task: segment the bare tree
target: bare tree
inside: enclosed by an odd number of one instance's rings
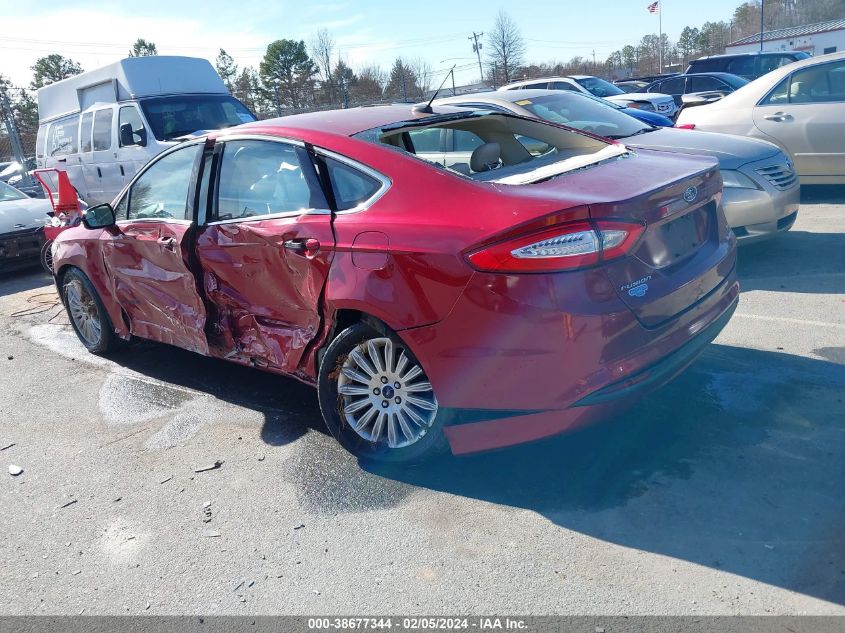
[[[431,89],[432,79],[432,69],[428,62],[421,58],[417,58],[408,62],[407,66],[416,78],[418,88],[420,92],[419,97],[423,98],[427,92]]]
[[[335,91],[332,62],[332,59],[335,46],[335,41],[327,29],[323,28],[312,37],[310,45],[311,58],[316,62],[329,104],[335,102]]]
[[[525,44],[516,24],[505,10],[499,10],[493,29],[487,33],[487,62],[489,71],[502,78],[504,84],[512,81],[523,64],[525,52]]]

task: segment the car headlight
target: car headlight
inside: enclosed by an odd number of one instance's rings
[[[750,178],[741,172],[733,170],[721,170],[724,188],[737,188],[760,189],[760,187]]]
[[[655,108],[653,104],[646,102],[632,102],[627,106],[629,107],[646,111],[651,112],[655,112]]]

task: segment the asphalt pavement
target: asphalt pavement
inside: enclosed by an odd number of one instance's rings
[[[0,614],[507,614],[845,614],[845,197],[841,189],[817,188],[806,192],[796,226],[781,239],[740,249],[741,303],[728,327],[689,370],[628,413],[584,431],[525,446],[405,468],[366,467],[340,449],[322,425],[314,390],[299,383],[161,345],[142,343],[106,360],[87,354],[71,332],[46,275],[32,270],[0,277]],[[10,464],[24,469],[17,477],[7,473]]]

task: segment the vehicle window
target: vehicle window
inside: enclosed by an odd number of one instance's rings
[[[224,148],[219,179],[216,220],[221,221],[284,213],[302,212],[316,208],[327,208],[319,186],[314,182],[309,159],[304,150],[286,143],[252,140],[226,142]],[[308,170],[302,169],[307,164]]]
[[[441,151],[441,134],[439,129],[432,128],[428,129],[415,130],[408,132],[416,152],[437,152]]]
[[[397,140],[405,133],[420,125],[447,130],[467,132],[485,142],[469,155],[461,154],[462,160],[451,162],[447,153],[446,165],[441,165],[429,155],[423,154],[418,157],[430,162],[440,169],[480,181],[508,179],[506,183],[533,182],[533,178],[547,178],[571,170],[576,165],[590,164],[593,156],[596,162],[626,154],[624,146],[611,145],[609,141],[589,136],[536,119],[521,118],[492,112],[482,113],[474,112],[461,115],[454,114],[429,117],[418,123],[410,122],[381,129],[376,128],[358,133],[355,137],[400,149],[402,145]],[[519,139],[524,136],[534,142],[547,144],[550,149],[541,155],[533,155]],[[579,98],[578,95],[563,91],[552,93],[560,97]],[[609,115],[626,116],[609,109]],[[592,103],[591,99],[584,97],[585,102]],[[519,100],[519,105],[528,100]]]
[[[787,63],[791,63],[793,60],[789,59],[784,56],[770,55],[764,55],[759,57],[757,74],[761,76]]]
[[[696,60],[691,62],[689,68],[688,73],[719,72],[724,71],[731,58],[718,58],[716,59],[712,59]]]
[[[646,88],[645,92],[652,93],[661,93],[663,92],[661,88],[663,82],[655,82]]]
[[[549,82],[540,82],[536,83],[528,84],[525,85],[517,86],[516,89],[545,89],[549,86]]]
[[[128,202],[129,196],[126,194],[114,208],[116,221],[124,220],[128,219],[127,211],[128,209]]]
[[[789,87],[790,77],[787,77],[779,83],[776,87],[760,104],[763,105],[787,103],[789,99]]]
[[[549,87],[552,89],[561,90],[565,90],[578,92],[578,89],[574,86],[567,82],[556,81],[551,83]]]
[[[74,117],[55,122],[51,126],[47,138],[47,143],[46,154],[51,157],[68,155],[76,153],[78,148],[79,116]]]
[[[119,116],[118,129],[125,124],[131,124],[133,132],[133,142],[138,145],[141,141],[141,134],[144,129],[144,125],[139,113],[134,106],[122,106],[119,111]],[[124,144],[120,142],[120,147],[124,146]]]
[[[92,151],[92,136],[93,114],[92,112],[88,112],[82,115],[81,121],[80,142],[80,152],[88,152]]]
[[[539,156],[552,149],[550,145],[542,141],[518,134],[516,138],[529,152],[533,156]]]
[[[0,181],[0,201],[10,201],[14,200],[27,199],[26,195],[2,181]]]
[[[225,128],[257,120],[245,106],[229,95],[221,95],[183,96],[152,98],[141,101],[141,107],[156,139],[160,141],[169,140],[196,132]]]
[[[111,148],[113,111],[111,108],[96,110],[94,118],[93,135],[93,145],[94,151],[108,150]]]
[[[46,137],[47,129],[47,125],[39,125],[36,138],[36,158],[43,158],[44,154],[44,144]]]
[[[648,125],[622,112],[611,104],[585,95],[559,93],[552,95],[545,95],[528,100],[520,100],[517,104],[544,120],[592,132],[609,138],[623,138],[652,129]]]
[[[688,79],[687,92],[694,93],[694,92],[715,91],[732,91],[732,88],[717,78],[705,76],[690,76]]]
[[[742,76],[755,76],[755,56],[744,56],[732,59],[727,65],[726,72]]]
[[[683,77],[679,77],[675,78],[672,78],[661,81],[660,90],[651,90],[648,92],[654,92],[673,95],[684,94],[685,78]]]
[[[377,193],[382,185],[380,181],[346,164],[326,156],[325,161],[328,171],[338,211],[352,209],[363,203]]]
[[[792,74],[789,90],[789,103],[816,103],[839,102],[845,101],[845,61],[821,64],[800,70]]]
[[[128,209],[127,216],[129,220],[152,219],[165,219],[190,220],[188,206],[188,196],[192,186],[192,174],[197,155],[202,149],[202,145],[193,145],[176,150],[153,163],[133,184],[129,192]]]
[[[471,152],[484,143],[484,141],[476,135],[470,132],[463,130],[454,130],[454,151],[459,152]]]
[[[607,81],[596,77],[587,77],[574,80],[589,92],[599,97],[615,96],[616,95],[625,94],[623,90]]]

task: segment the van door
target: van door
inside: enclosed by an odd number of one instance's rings
[[[116,128],[116,137],[118,141],[117,158],[119,166],[124,183],[128,183],[141,168],[154,154],[149,148],[151,143],[156,142],[145,125],[135,104],[120,105]],[[120,130],[125,125],[129,125],[132,131],[131,135],[124,137]]]
[[[112,201],[123,187],[124,182],[116,156],[112,149],[114,138],[114,111],[113,107],[99,108],[94,113],[93,132],[92,136],[94,177],[96,177],[97,188],[92,190],[91,201],[98,204]]]
[[[92,191],[96,191],[98,187],[96,172],[94,169],[93,160],[92,132],[93,126],[93,112],[89,111],[82,114],[80,124],[79,147],[79,156],[81,164],[82,179],[79,185],[77,185],[77,191],[82,198],[90,201]]]

